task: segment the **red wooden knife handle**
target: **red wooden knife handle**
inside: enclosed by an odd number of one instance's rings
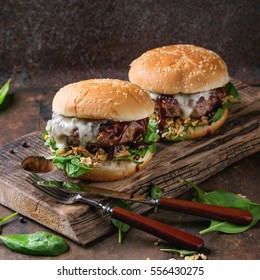
[[[194,250],[198,251],[202,249],[204,245],[204,240],[196,236],[172,227],[168,225],[159,222],[150,218],[142,216],[119,207],[115,206],[112,210],[111,217],[121,221],[144,231],[160,238],[167,241],[178,248],[182,248],[190,250]]]
[[[183,213],[186,213],[194,215],[206,217],[218,220],[226,221],[234,223],[246,225],[252,223],[252,216],[249,211],[232,208],[225,207],[213,205],[205,204],[197,202],[175,199],[171,199],[163,197],[159,199],[159,207],[163,209],[172,210]]]

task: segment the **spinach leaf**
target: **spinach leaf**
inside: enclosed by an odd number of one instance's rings
[[[175,252],[180,253],[180,255],[184,256],[188,256],[196,254],[198,254],[198,252],[196,251],[183,250],[173,249],[160,249],[161,251],[168,252]]]
[[[247,210],[251,212],[253,218],[252,222],[248,225],[241,225],[235,224],[228,222],[224,222],[216,220],[211,220],[211,224],[208,228],[201,231],[200,230],[200,234],[204,234],[213,231],[219,231],[224,233],[228,233],[232,234],[244,232],[253,226],[259,221],[260,217],[260,204],[250,203],[249,203],[244,207],[238,207],[241,209]],[[231,207],[237,208],[239,208],[232,205]]]
[[[158,130],[158,126],[156,121],[151,119],[150,118],[149,123],[147,129],[146,136],[145,134],[143,142],[150,145],[154,145],[159,139],[160,138],[157,132]]]
[[[46,130],[43,134],[42,132],[42,139],[45,143],[45,146],[49,146],[50,147],[55,151],[59,148],[56,147],[56,143],[55,140],[50,137],[46,137],[48,136],[48,132]]]
[[[121,244],[123,240],[123,233],[125,233],[130,229],[130,225],[127,224],[123,222],[117,220],[113,218],[111,218],[111,221],[114,226],[118,228],[118,243],[120,243]],[[116,200],[111,206],[111,207],[115,207],[116,206],[120,207],[124,209],[129,209],[129,208],[127,204],[119,200]]]
[[[12,218],[17,215],[18,215],[18,212],[14,212],[16,213],[13,213],[9,215],[4,217],[0,217],[0,234],[1,232],[1,227],[3,224],[4,223]]]
[[[153,184],[151,186],[150,193],[152,198],[154,199],[158,199],[163,196],[163,190],[159,187]],[[154,213],[156,213],[158,209],[158,207],[155,207],[154,209]]]
[[[204,191],[197,186],[193,183],[187,180],[182,179],[178,180],[182,183],[184,183],[193,188],[197,191],[198,195],[198,201],[202,202],[203,203],[207,203],[205,199],[204,201],[205,193],[205,191]]]
[[[230,82],[226,84],[225,88],[227,91],[228,95],[232,96],[234,99],[238,99],[239,97],[239,95],[234,85],[232,85],[234,84]]]
[[[215,122],[219,120],[222,116],[223,115],[226,108],[222,107],[221,109],[220,107],[212,117],[210,120],[211,122]]]
[[[46,159],[51,160],[54,165],[58,168],[62,170],[66,171],[67,175],[72,178],[76,178],[82,175],[88,171],[93,170],[93,167],[88,166],[81,163],[80,158],[83,156],[79,154],[77,155],[73,155],[61,156],[56,153],[57,148],[55,140],[50,137],[45,137],[49,134],[48,133],[47,131],[42,134],[42,140],[45,141],[45,145],[51,147],[54,151],[53,150],[54,155],[46,157]]]
[[[57,256],[67,251],[68,250],[68,246],[65,240],[58,236],[54,235],[50,233],[40,231],[32,234],[16,234],[10,235],[0,236],[0,238],[8,248],[16,252],[32,255],[45,256]]]
[[[18,215],[18,212],[14,212],[16,213],[13,213],[9,215],[4,217],[0,217],[0,225],[1,227],[3,223],[17,215]]]
[[[217,110],[215,114],[214,114],[210,120],[210,122],[214,122],[220,119],[222,116],[226,108],[227,109],[230,105],[235,104],[239,104],[239,95],[234,85],[230,82],[225,86],[225,87],[228,96],[233,96],[231,97],[235,100],[233,101],[225,101],[222,106],[222,107]]]
[[[11,79],[9,79],[0,90],[0,104],[2,104],[5,99],[6,96],[9,90],[9,86],[11,81]]]
[[[67,189],[76,191],[81,192],[82,192],[85,190],[83,189],[79,186],[76,184],[69,182],[63,182],[63,187],[67,188]]]
[[[211,224],[208,228],[201,231],[200,234],[207,233],[213,231],[218,231],[231,234],[244,232],[256,224],[260,219],[260,204],[253,203],[248,199],[240,196],[231,192],[223,190],[217,190],[210,192],[206,192],[204,191],[194,184],[186,180],[179,180],[184,183],[192,187],[197,191],[198,195],[197,199],[193,199],[196,201],[207,204],[211,204],[216,205],[240,209],[250,211],[253,217],[252,222],[248,225],[241,225],[215,220],[211,220]]]
[[[51,159],[53,164],[58,168],[66,171],[68,177],[76,178],[82,175],[88,171],[93,170],[93,167],[87,166],[81,163],[80,160],[81,155],[73,155],[63,156],[53,155],[55,156],[50,156],[45,159]]]

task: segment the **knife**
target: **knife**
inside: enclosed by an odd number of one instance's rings
[[[239,224],[246,225],[252,223],[252,215],[249,211],[221,206],[206,204],[178,199],[162,197],[158,199],[153,199],[146,195],[138,194],[132,194],[119,191],[96,187],[86,183],[80,182],[76,184],[74,183],[62,181],[44,180],[39,177],[41,180],[38,181],[38,184],[44,186],[57,186],[73,192],[79,192],[100,197],[113,198],[125,200],[147,204],[151,206],[157,207],[168,210],[172,210],[178,212],[219,220]]]

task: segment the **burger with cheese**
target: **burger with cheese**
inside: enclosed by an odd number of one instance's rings
[[[122,179],[137,172],[141,168],[143,168],[150,159],[155,151],[155,143],[158,138],[158,136],[153,128],[149,126],[149,117],[154,111],[154,103],[150,96],[137,85],[125,81],[110,79],[92,79],[70,84],[60,89],[56,94],[53,100],[53,112],[52,119],[48,121],[43,138],[46,145],[50,146],[52,155],[48,158],[59,168],[65,171],[69,177],[85,179],[97,181],[112,181]]]
[[[226,64],[221,57],[212,51],[192,45],[170,45],[148,51],[132,62],[129,71],[129,80],[134,83],[140,86],[149,93],[153,100],[156,102],[155,111],[152,117],[157,123],[160,136],[164,139],[175,141],[192,138],[196,138],[214,133],[226,120],[228,113],[228,108],[230,104],[238,102],[238,94],[229,77]]]

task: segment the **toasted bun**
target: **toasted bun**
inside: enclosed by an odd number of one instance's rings
[[[115,121],[129,121],[142,119],[147,117],[154,112],[154,103],[148,94],[140,88],[140,87],[129,82],[112,79],[92,79],[70,84],[60,89],[56,94],[53,100],[53,111],[68,117],[74,117],[90,119],[107,119]]]
[[[123,179],[134,174],[140,170],[142,170],[147,164],[151,159],[153,155],[150,151],[147,151],[147,152],[144,158],[140,159],[143,163],[139,165],[136,165],[135,163],[128,161],[120,161],[115,160],[107,161],[100,163],[97,164],[93,169],[93,170],[86,173],[81,176],[80,175],[80,179],[86,180],[97,181],[114,181]]]
[[[226,64],[221,57],[212,51],[192,45],[170,45],[148,51],[132,62],[129,73],[129,80],[146,90],[161,94],[173,94],[182,93],[189,94],[211,90],[215,88],[222,87],[228,83],[229,77]]]

